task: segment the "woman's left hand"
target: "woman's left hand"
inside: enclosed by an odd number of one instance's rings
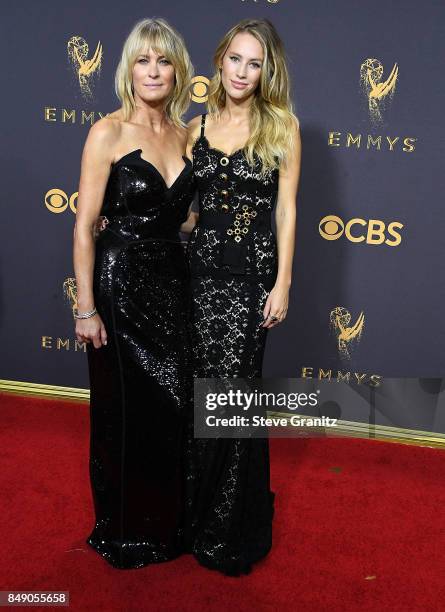
[[[284,320],[287,314],[289,298],[289,289],[276,285],[275,285],[268,297],[263,311],[264,323],[260,326],[267,328],[271,328]]]

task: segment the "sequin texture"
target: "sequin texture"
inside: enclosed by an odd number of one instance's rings
[[[192,399],[190,342],[188,330],[189,274],[183,246],[178,237],[179,226],[185,220],[195,189],[191,162],[184,158],[184,167],[174,184],[169,189],[156,168],[142,158],[138,149],[123,157],[112,167],[101,212],[109,222],[97,238],[94,277],[95,304],[107,330],[108,344],[99,349],[87,344],[91,394],[90,476],[95,512],[95,524],[87,542],[113,566],[121,569],[141,567],[150,563],[166,561],[183,552],[183,486],[182,457],[186,418]]]

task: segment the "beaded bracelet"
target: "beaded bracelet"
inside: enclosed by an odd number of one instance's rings
[[[97,312],[97,309],[95,308],[85,313],[74,313],[73,315],[75,319],[85,319],[93,317]]]

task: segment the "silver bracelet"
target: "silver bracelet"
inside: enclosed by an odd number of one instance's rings
[[[78,312],[73,315],[75,319],[85,319],[93,317],[97,312],[97,309],[95,308],[90,311],[83,313],[78,313]]]

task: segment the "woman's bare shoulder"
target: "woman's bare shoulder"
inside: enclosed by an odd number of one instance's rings
[[[119,115],[113,113],[103,117],[92,125],[88,133],[84,148],[83,158],[97,163],[102,163],[106,165],[112,163],[116,148],[121,137],[122,126],[122,122]]]
[[[189,139],[195,139],[197,136],[199,132],[201,125],[201,123],[202,115],[198,115],[194,117],[187,123],[187,130],[189,137]]]
[[[96,142],[99,144],[109,144],[119,139],[122,129],[122,120],[119,114],[119,110],[115,112],[105,116],[93,124],[89,131],[88,138],[90,142]]]
[[[190,120],[187,125],[187,128],[193,128],[201,124],[202,115],[197,115]]]

